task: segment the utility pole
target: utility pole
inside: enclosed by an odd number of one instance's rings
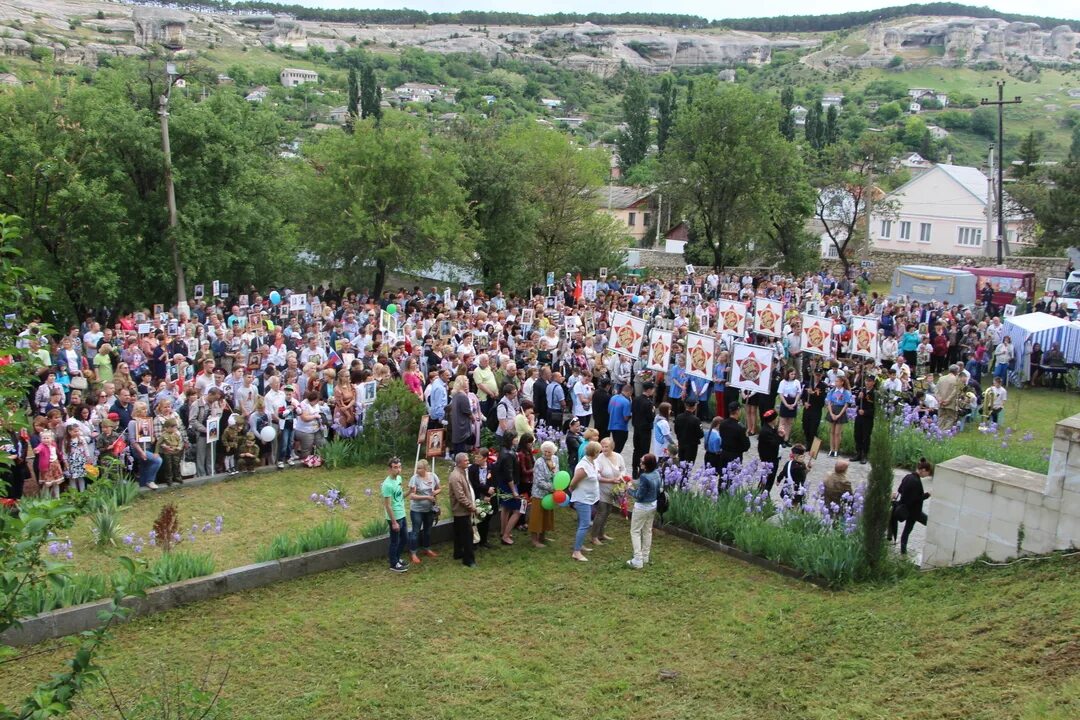
[[[1004,265],[1004,240],[1005,236],[1003,190],[1003,168],[1004,150],[1003,127],[1003,113],[1005,105],[1020,104],[1022,101],[1020,96],[1016,96],[1010,101],[1004,101],[1004,79],[996,82],[998,98],[995,102],[983,97],[979,105],[986,106],[995,105],[998,109],[998,132],[997,197],[997,213],[998,217],[997,238],[997,265]]]
[[[994,204],[994,179],[993,181],[995,156],[994,154],[995,146],[992,142],[989,146],[989,155],[988,160],[989,174],[987,180],[986,228],[986,242],[983,253],[985,255],[989,255],[990,240],[993,230]]]
[[[159,97],[159,112],[161,128],[167,201],[169,216],[169,236],[177,285],[177,315],[189,313],[186,295],[186,279],[181,261],[176,232],[178,221],[172,168],[168,116],[168,106],[172,87],[177,77],[176,66],[172,63],[167,63],[166,68],[168,82],[164,93]]]

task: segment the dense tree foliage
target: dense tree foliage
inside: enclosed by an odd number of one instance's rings
[[[659,95],[657,133],[657,147],[661,154],[664,150],[673,128],[677,105],[678,88],[674,76],[665,73],[661,80]]]
[[[740,86],[721,87],[715,82],[702,80],[696,84],[693,104],[680,110],[673,133],[661,162],[665,193],[682,204],[697,229],[696,238],[687,245],[688,259],[722,268],[744,253],[751,241],[764,239],[766,229],[772,228],[788,203],[786,197],[791,175],[801,176],[796,147],[779,134],[779,105]]]
[[[625,129],[620,133],[617,144],[620,165],[625,173],[644,160],[650,145],[651,127],[648,92],[644,81],[639,73],[633,73],[628,80],[623,96],[622,104]]]

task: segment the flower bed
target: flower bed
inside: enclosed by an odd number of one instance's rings
[[[776,503],[761,487],[762,480],[769,473],[769,466],[755,460],[744,464],[732,462],[719,477],[711,466],[694,469],[684,463],[666,466],[662,472],[662,482],[669,490],[670,507],[663,520],[709,539],[718,541],[779,564],[793,568],[832,587],[869,579],[860,567],[862,542],[859,520],[862,510],[865,485],[859,486],[851,496],[845,494],[843,504],[826,505],[820,483],[808,490],[803,509],[795,508],[791,499],[795,489],[786,480],[781,483],[782,499]],[[911,566],[897,558],[888,562],[885,576],[896,576]]]

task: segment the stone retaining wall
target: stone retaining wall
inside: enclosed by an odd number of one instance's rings
[[[923,253],[871,250],[863,253],[853,263],[856,268],[860,268],[859,261],[868,260],[874,264],[869,269],[872,282],[891,282],[896,267],[913,264],[946,267],[969,265],[975,267],[993,267],[997,265],[995,257],[974,257]],[[1067,257],[1045,257],[1011,256],[1006,258],[1005,267],[1016,270],[1028,270],[1036,272],[1036,291],[1041,292],[1047,278],[1065,278],[1069,261]],[[842,264],[836,259],[822,259],[822,265],[837,274],[842,272]]]
[[[985,556],[996,562],[1026,554],[1043,554],[1080,547],[1080,418],[1079,414],[1056,423],[1049,474],[1042,475],[968,456],[960,456],[938,465],[935,471],[932,497],[925,509],[928,520],[922,563],[923,568],[964,564]]]

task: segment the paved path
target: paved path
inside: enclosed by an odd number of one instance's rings
[[[807,478],[808,488],[812,488],[823,482],[826,475],[833,469],[836,459],[827,457],[827,452],[823,449],[817,460],[812,463]],[[917,524],[909,539],[908,546],[908,554],[917,565],[921,563],[922,550],[925,539],[925,526]],[[850,462],[847,474],[853,487],[866,483],[871,465],[854,462]],[[622,453],[628,467],[630,467],[633,454],[633,438],[632,433]],[[757,458],[757,435],[750,438],[752,448],[743,456],[747,461]],[[894,492],[908,470],[895,469],[894,474],[893,486]],[[702,444],[695,465],[700,466],[704,461],[704,447]],[[773,500],[779,500],[779,481],[772,490]],[[927,491],[932,492],[932,480],[923,481]],[[786,449],[782,449],[781,463],[786,462]],[[898,543],[893,548],[898,553]],[[904,529],[901,523],[900,530]],[[702,428],[707,430],[707,425]],[[932,509],[928,507],[927,512]]]

